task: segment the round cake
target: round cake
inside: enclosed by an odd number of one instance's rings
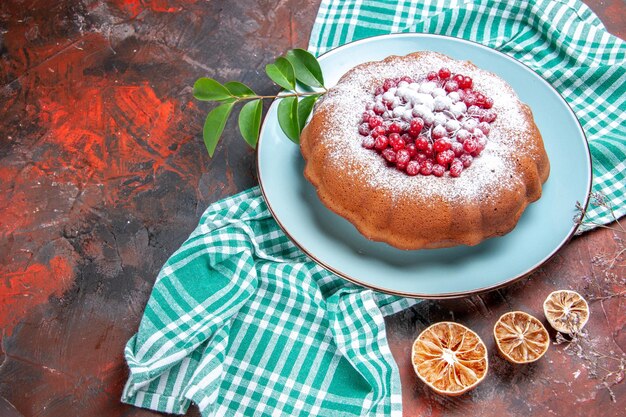
[[[513,229],[528,204],[540,198],[543,184],[549,176],[549,163],[540,134],[529,107],[520,101],[513,89],[501,78],[466,61],[458,61],[440,53],[422,51],[404,56],[391,56],[382,61],[361,64],[344,75],[318,103],[311,120],[301,134],[301,152],[306,162],[304,174],[316,189],[320,199],[328,208],[347,219],[367,238],[384,242],[401,249],[439,248],[460,245],[475,245],[488,238],[505,234]]]

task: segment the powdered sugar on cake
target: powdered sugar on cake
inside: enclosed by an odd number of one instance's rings
[[[524,133],[529,127],[525,116],[521,111],[521,103],[512,89],[503,80],[488,72],[481,70],[470,63],[452,60],[440,54],[429,52],[421,52],[416,63],[415,57],[391,57],[384,61],[358,66],[345,75],[336,86],[332,88],[318,105],[318,111],[328,108],[325,129],[333,134],[322,138],[329,152],[327,163],[332,164],[334,170],[340,170],[357,181],[362,181],[377,189],[388,190],[398,198],[415,193],[427,196],[437,195],[449,200],[489,198],[491,189],[517,186],[521,179],[515,176],[513,166],[520,147],[520,141],[525,141]],[[447,67],[453,72],[469,75],[474,81],[475,88],[493,99],[493,110],[497,112],[497,119],[493,122],[485,149],[459,177],[408,176],[403,172],[388,166],[387,162],[378,154],[362,146],[362,139],[357,130],[365,107],[372,98],[373,92],[386,79],[407,76],[417,79],[440,67]],[[533,144],[525,143],[525,150]]]

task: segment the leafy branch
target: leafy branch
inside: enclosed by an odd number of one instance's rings
[[[273,63],[266,65],[265,72],[271,80],[284,89],[275,95],[258,95],[248,86],[240,82],[232,81],[222,84],[213,79],[204,77],[197,80],[194,85],[193,92],[195,98],[202,101],[215,102],[219,104],[209,112],[204,123],[203,136],[208,153],[212,158],[227,121],[235,106],[240,103],[245,103],[239,111],[238,126],[241,134],[245,141],[254,149],[257,145],[263,113],[263,99],[279,99],[278,112],[278,121],[281,128],[288,138],[298,145],[300,134],[318,98],[327,92],[324,86],[323,75],[319,63],[313,55],[303,49],[294,49],[287,52],[284,57],[277,58]],[[314,91],[306,92],[298,91],[298,85]]]

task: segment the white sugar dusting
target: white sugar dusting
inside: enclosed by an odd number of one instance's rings
[[[449,200],[472,200],[489,198],[491,189],[517,186],[521,179],[513,175],[516,156],[519,152],[520,141],[526,142],[525,131],[529,128],[527,120],[521,111],[521,103],[510,86],[498,77],[467,62],[457,61],[435,52],[421,52],[419,56],[391,57],[385,61],[373,62],[356,67],[342,78],[318,104],[318,110],[326,109],[327,119],[320,140],[326,141],[330,152],[328,161],[334,169],[344,171],[356,181],[367,181],[373,188],[389,190],[399,198],[416,193],[423,195],[437,195]],[[494,99],[493,109],[497,114],[497,118],[492,124],[485,149],[459,177],[409,176],[393,167],[389,167],[384,159],[376,152],[362,146],[362,137],[357,131],[366,104],[372,100],[374,90],[387,78],[396,78],[407,76],[416,79],[421,78],[431,71],[436,71],[443,66],[454,72],[469,76],[474,80],[474,90]],[[529,143],[523,143],[528,150]]]

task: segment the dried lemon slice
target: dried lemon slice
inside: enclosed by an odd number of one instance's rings
[[[497,346],[499,350],[505,358],[511,362],[520,364],[534,362],[543,356],[548,349],[549,345],[549,336],[547,331],[541,322],[534,317],[524,312],[518,311],[503,314],[496,323],[494,327],[494,335]]]
[[[545,315],[551,326],[556,330],[562,333],[571,334],[578,333],[584,326],[588,320],[589,316],[589,307],[586,301],[581,295],[576,292],[567,290],[559,290],[551,293],[546,299],[543,306]]]
[[[485,345],[476,333],[462,325],[451,322],[441,322],[432,325],[423,331],[414,342],[412,350],[412,361],[416,374],[422,381],[439,394],[454,396],[459,395],[475,387],[485,378],[488,368],[487,350]]]

